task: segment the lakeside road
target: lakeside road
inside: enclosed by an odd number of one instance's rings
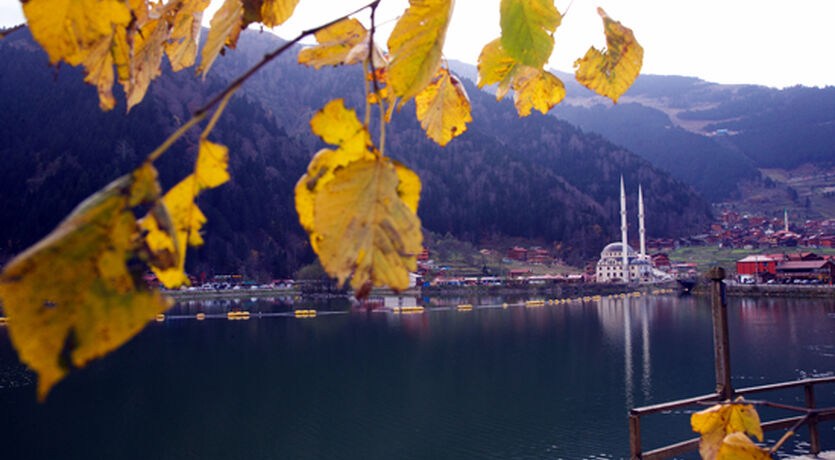
[[[535,296],[552,295],[566,297],[597,295],[624,294],[636,291],[647,291],[675,288],[675,283],[636,285],[602,283],[598,284],[568,284],[513,286],[455,286],[412,288],[397,293],[387,288],[374,288],[369,297],[402,296],[420,297],[425,296],[499,295],[522,295]],[[287,289],[265,289],[185,290],[163,291],[169,296],[178,301],[247,298],[291,297],[312,295],[318,297],[353,297],[352,290],[341,293],[306,293],[297,288]]]
[[[788,285],[776,284],[772,285],[766,284],[748,284],[726,283],[726,295],[730,296],[751,297],[787,297],[810,298],[822,298],[835,297],[835,286],[825,285]],[[709,286],[706,284],[700,284],[692,291],[694,295],[709,295]]]

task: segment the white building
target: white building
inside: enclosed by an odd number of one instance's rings
[[[652,279],[653,273],[651,262],[646,259],[641,259],[637,253],[628,245],[625,245],[626,251],[628,278],[624,278],[624,266],[622,262],[624,245],[620,242],[614,242],[609,244],[602,250],[601,255],[596,267],[596,278],[598,282],[609,282],[624,281],[628,280],[634,282],[647,282]]]
[[[640,253],[636,253],[627,243],[626,199],[623,181],[621,176],[621,194],[620,198],[621,210],[621,241],[608,244],[602,251],[596,267],[596,282],[647,282],[655,280],[655,272],[650,259],[646,252],[643,197],[641,187],[639,186],[639,196],[638,200],[639,208]]]

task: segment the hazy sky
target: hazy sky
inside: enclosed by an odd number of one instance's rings
[[[752,83],[780,87],[802,84],[809,86],[835,85],[835,62],[830,47],[835,36],[830,24],[835,13],[835,0],[799,0],[778,2],[766,0],[574,0],[555,35],[556,43],[550,66],[559,70],[571,71],[574,60],[584,55],[590,45],[600,47],[605,44],[602,22],[596,12],[598,6],[603,7],[609,15],[632,29],[645,50],[642,73],[695,76],[719,83]],[[447,58],[475,63],[482,46],[499,35],[499,0],[457,0],[444,51]],[[285,38],[294,37],[298,32],[335,18],[366,4],[369,0],[301,0],[294,17],[274,31]],[[408,4],[408,0],[382,0],[376,19],[381,23],[381,40],[389,33],[396,19]],[[20,4],[14,0],[0,0],[0,25],[8,26],[23,21]],[[564,14],[571,1],[567,0],[556,0],[556,7]],[[356,16],[368,24],[368,12]]]

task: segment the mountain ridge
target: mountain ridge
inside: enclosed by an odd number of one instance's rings
[[[427,139],[414,116],[412,102],[396,114],[387,134],[386,152],[420,174],[423,184],[419,214],[426,229],[475,242],[521,237],[560,249],[559,255],[578,264],[594,256],[617,232],[618,176],[623,173],[630,189],[644,183],[650,236],[678,236],[704,226],[710,220],[707,205],[695,192],[633,154],[596,135],[590,135],[556,118],[539,114],[519,120],[510,102],[498,103],[466,81],[472,99],[474,120],[466,132],[443,149]],[[20,196],[19,200],[1,200],[0,218],[13,224],[0,229],[3,258],[19,251],[44,235],[83,198],[134,167],[204,101],[281,40],[251,31],[243,33],[237,49],[217,61],[203,84],[187,70],[173,74],[165,63],[162,76],[152,83],[146,99],[126,115],[121,92],[114,112],[99,112],[94,87],[83,84],[80,70],[62,66],[57,76],[47,68],[45,54],[31,42],[27,32],[19,31],[0,41],[0,61],[12,63],[0,75],[0,99],[6,108],[0,130],[0,153],[13,167],[0,172],[0,197]],[[208,218],[205,245],[188,254],[187,269],[191,272],[242,272],[254,277],[287,276],[314,257],[294,211],[292,190],[314,152],[325,145],[309,131],[309,118],[331,98],[342,97],[348,106],[363,109],[362,73],[358,67],[315,70],[296,65],[294,52],[286,54],[255,75],[231,101],[209,139],[229,146],[231,182],[202,194],[198,203]],[[197,132],[189,134],[162,157],[159,168],[163,185],[168,188],[190,171],[196,154]],[[635,209],[634,192],[630,192],[630,212]]]

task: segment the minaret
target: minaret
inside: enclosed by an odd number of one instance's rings
[[[628,245],[627,238],[627,228],[626,205],[626,198],[623,179],[621,175],[620,186],[621,223],[622,243],[622,258],[623,280],[628,283],[630,276],[628,268],[628,258],[627,249]]]
[[[639,210],[639,223],[640,245],[640,259],[645,261],[646,257],[646,249],[645,230],[644,211],[644,207],[642,195],[642,188],[639,184],[638,202]]]
[[[789,232],[789,228],[788,215],[787,208],[784,208],[784,217],[785,231],[788,232]]]

